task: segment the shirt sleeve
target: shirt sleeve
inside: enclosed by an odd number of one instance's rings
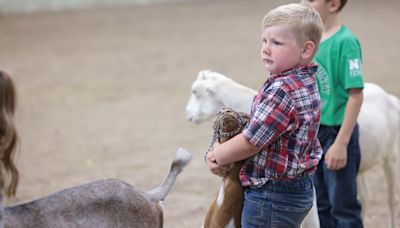
[[[364,86],[362,59],[361,48],[359,43],[356,39],[354,40],[346,41],[344,45],[345,45],[343,49],[348,51],[342,54],[341,59],[341,63],[340,74],[342,77],[342,81],[345,89],[359,88],[363,88]]]
[[[244,135],[251,144],[261,149],[265,148],[286,132],[290,130],[295,120],[296,115],[294,115],[295,109],[293,101],[290,98],[286,91],[278,88],[273,90],[265,91],[259,100],[257,105],[256,105],[254,114],[243,132]]]

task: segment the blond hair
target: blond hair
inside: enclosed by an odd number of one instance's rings
[[[15,165],[14,160],[18,138],[17,133],[14,122],[14,116],[16,105],[16,93],[15,89],[14,84],[10,76],[6,73],[0,70],[0,191],[4,190],[7,196],[11,196],[15,195],[18,184],[19,178],[19,174],[18,170]]]
[[[315,49],[314,54],[317,52],[321,38],[323,30],[323,23],[321,18],[319,14],[316,10],[311,7],[304,4],[299,4],[293,3],[291,4],[283,5],[276,8],[268,12],[265,16],[262,22],[262,30],[268,27],[277,26],[286,26],[292,31],[295,36],[298,43],[305,42],[311,40],[315,45]]]

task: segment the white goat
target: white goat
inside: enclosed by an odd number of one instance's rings
[[[369,83],[365,83],[364,94],[364,101],[359,116],[358,121],[360,128],[361,162],[359,173],[357,178],[358,186],[358,191],[363,207],[364,214],[368,207],[368,194],[364,178],[364,173],[376,165],[383,163],[384,171],[388,188],[388,201],[390,208],[390,227],[395,228],[397,224],[397,217],[396,217],[399,188],[398,175],[400,152],[399,128],[400,104],[398,98],[385,92],[382,88],[375,84]],[[223,107],[229,107],[237,111],[249,113],[252,101],[257,91],[236,83],[231,79],[219,73],[205,70],[199,72],[197,79],[192,83],[192,93],[186,107],[186,114],[189,121],[196,123],[200,123],[209,119],[214,116],[217,111]],[[317,208],[313,207],[303,222],[302,227],[305,223],[310,224],[318,224]],[[313,225],[307,225],[304,227],[316,227]]]
[[[0,227],[21,228],[40,228],[55,227],[59,228],[68,227],[97,227],[101,228],[128,227],[154,228],[159,227],[163,227],[163,214],[160,202],[163,201],[171,189],[178,175],[182,170],[191,160],[191,155],[183,149],[177,150],[175,159],[173,160],[169,174],[162,185],[150,191],[146,192],[141,191],[123,181],[116,179],[99,180],[94,182],[73,187],[27,203],[9,207],[3,208],[2,201],[2,196],[0,193]]]

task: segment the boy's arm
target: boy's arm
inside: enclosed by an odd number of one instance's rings
[[[258,153],[260,149],[251,144],[243,134],[241,133],[229,140],[222,144],[215,144],[214,149],[215,150],[209,151],[210,156],[213,156],[216,162],[220,165],[225,165],[241,160],[248,158]]]
[[[225,177],[228,173],[231,168],[231,166],[229,165],[221,165],[216,162],[214,157],[213,153],[208,152],[206,156],[206,164],[211,172],[216,175],[223,177]]]
[[[283,134],[291,129],[290,123],[295,115],[297,115],[297,111],[291,98],[285,90],[280,87],[275,87],[263,92],[266,94],[265,99],[258,104],[255,113],[242,133],[221,144],[216,143],[213,150],[208,152],[207,159],[208,167],[214,174],[223,175],[223,168],[231,163],[251,157],[258,153],[262,148],[273,142]]]
[[[338,170],[346,166],[347,162],[347,147],[354,128],[357,122],[358,115],[360,111],[363,100],[363,94],[362,89],[349,89],[349,98],[347,102],[344,117],[343,123],[333,144],[329,149],[326,155],[325,160],[328,169],[333,170]]]

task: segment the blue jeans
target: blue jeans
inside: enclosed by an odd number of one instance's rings
[[[359,142],[359,135],[358,124],[354,129],[349,143],[347,149],[347,154],[348,154],[346,167],[337,171],[332,171],[327,169],[324,158],[329,148],[334,142],[340,128],[321,125],[318,133],[318,137],[323,148],[324,153],[322,158],[319,163],[317,170],[314,174],[313,178],[316,189],[318,210],[321,228],[362,228],[363,226],[361,215],[361,206],[357,198],[357,185],[356,180],[361,158]]]
[[[266,184],[259,188],[246,188],[245,193],[242,215],[242,227],[245,228],[251,227],[264,228],[292,228],[299,227],[302,221],[312,206],[314,194],[313,191],[313,185],[311,177],[307,176],[294,180],[272,180],[267,182]]]

